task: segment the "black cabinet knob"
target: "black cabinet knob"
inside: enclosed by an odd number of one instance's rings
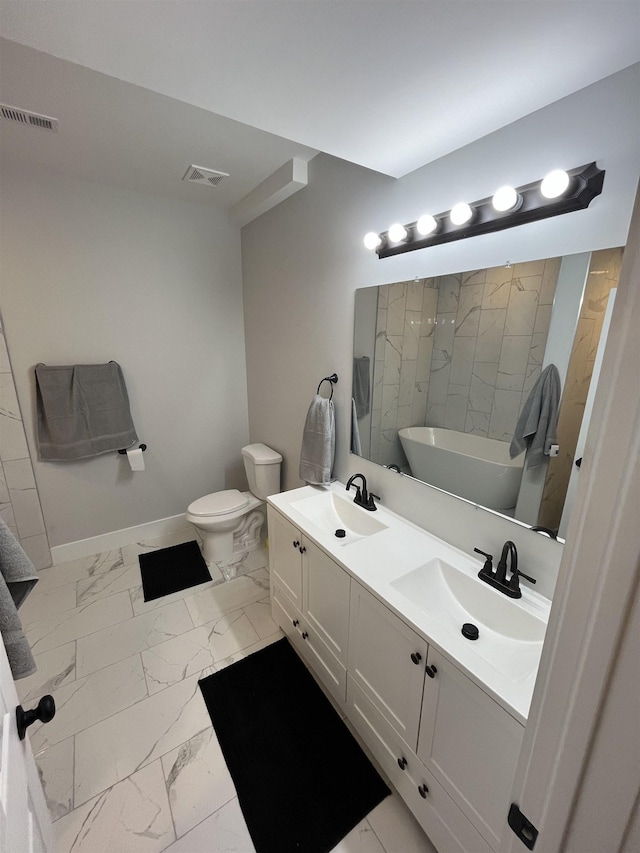
[[[305,546],[301,546],[300,545],[299,550],[301,554],[305,553],[307,549],[306,548]]]
[[[295,549],[296,547],[296,549],[300,547],[300,542],[297,540],[293,540],[292,544]]]
[[[429,790],[426,784],[423,784],[418,786],[418,790],[420,795],[425,800],[429,791]]]
[[[411,653],[411,658],[412,662],[416,665],[418,665],[422,659],[421,653],[417,652],[413,652],[415,653]]]
[[[299,623],[299,620],[297,619],[293,619],[292,622],[294,627],[298,627]]]
[[[400,769],[405,770],[405,769],[407,765],[407,761],[405,757],[401,757],[397,759],[398,766],[399,764]]]
[[[438,671],[435,665],[429,666],[428,664],[425,669],[426,673],[430,678],[434,678]]]
[[[306,632],[306,631],[302,633],[302,639],[305,640],[309,637],[308,632]]]
[[[56,711],[55,703],[52,695],[45,695],[40,700],[37,707],[33,710],[25,711],[21,705],[16,706],[16,720],[19,739],[24,740],[27,728],[37,720],[47,723],[54,718]]]

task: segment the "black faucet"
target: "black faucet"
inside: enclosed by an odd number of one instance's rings
[[[356,485],[356,494],[354,499],[354,503],[369,511],[375,511],[377,508],[374,502],[374,498],[380,501],[380,497],[369,492],[368,493],[366,479],[363,474],[358,473],[351,476],[348,481],[346,486],[346,490],[349,491],[351,486],[356,479],[360,478],[362,482],[362,488]]]
[[[474,547],[474,551],[481,554],[486,558],[483,566],[478,575],[480,579],[511,598],[520,598],[522,594],[519,584],[519,577],[522,576],[535,585],[536,580],[520,571],[517,564],[517,550],[515,544],[509,540],[504,543],[501,557],[494,572],[492,562],[494,557]],[[511,575],[508,582],[506,578],[508,557],[510,560],[510,567]]]

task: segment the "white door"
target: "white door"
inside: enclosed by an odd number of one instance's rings
[[[270,567],[273,581],[279,583],[298,610],[302,612],[302,575],[301,532],[269,505],[268,510],[268,524]]]
[[[18,736],[16,721],[16,711],[19,701],[4,647],[0,641],[0,853],[46,853],[53,850],[51,823],[38,773],[29,742],[28,737],[21,741]]]

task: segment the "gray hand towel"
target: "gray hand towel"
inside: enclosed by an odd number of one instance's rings
[[[510,447],[510,455],[513,459],[528,447],[527,469],[540,465],[545,455],[549,455],[550,446],[557,441],[556,431],[561,390],[560,376],[555,365],[550,364],[541,374],[533,387],[520,415]]]
[[[37,436],[39,459],[55,461],[76,460],[131,447],[138,440],[130,413],[128,394],[120,366],[114,361],[105,364],[61,366],[38,365],[35,370],[36,382]]]
[[[370,359],[365,356],[354,359],[353,376],[353,395],[355,402],[357,417],[361,418],[370,412]]]
[[[0,630],[14,679],[22,678],[32,674],[37,668],[28,642],[23,632],[21,621],[17,611],[38,580],[38,575],[32,563],[5,523],[0,518]]]
[[[362,456],[362,451],[361,444],[355,399],[352,397],[351,431],[351,451],[357,455]]]
[[[335,417],[333,401],[316,394],[312,401],[307,414],[303,435],[299,471],[300,478],[311,484],[328,485],[331,481],[335,452]]]

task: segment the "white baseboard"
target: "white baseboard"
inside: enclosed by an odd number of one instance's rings
[[[151,539],[189,527],[189,523],[185,520],[184,513],[171,517],[158,520],[58,546],[51,547],[51,554],[53,566],[69,561],[82,558],[146,540]]]

